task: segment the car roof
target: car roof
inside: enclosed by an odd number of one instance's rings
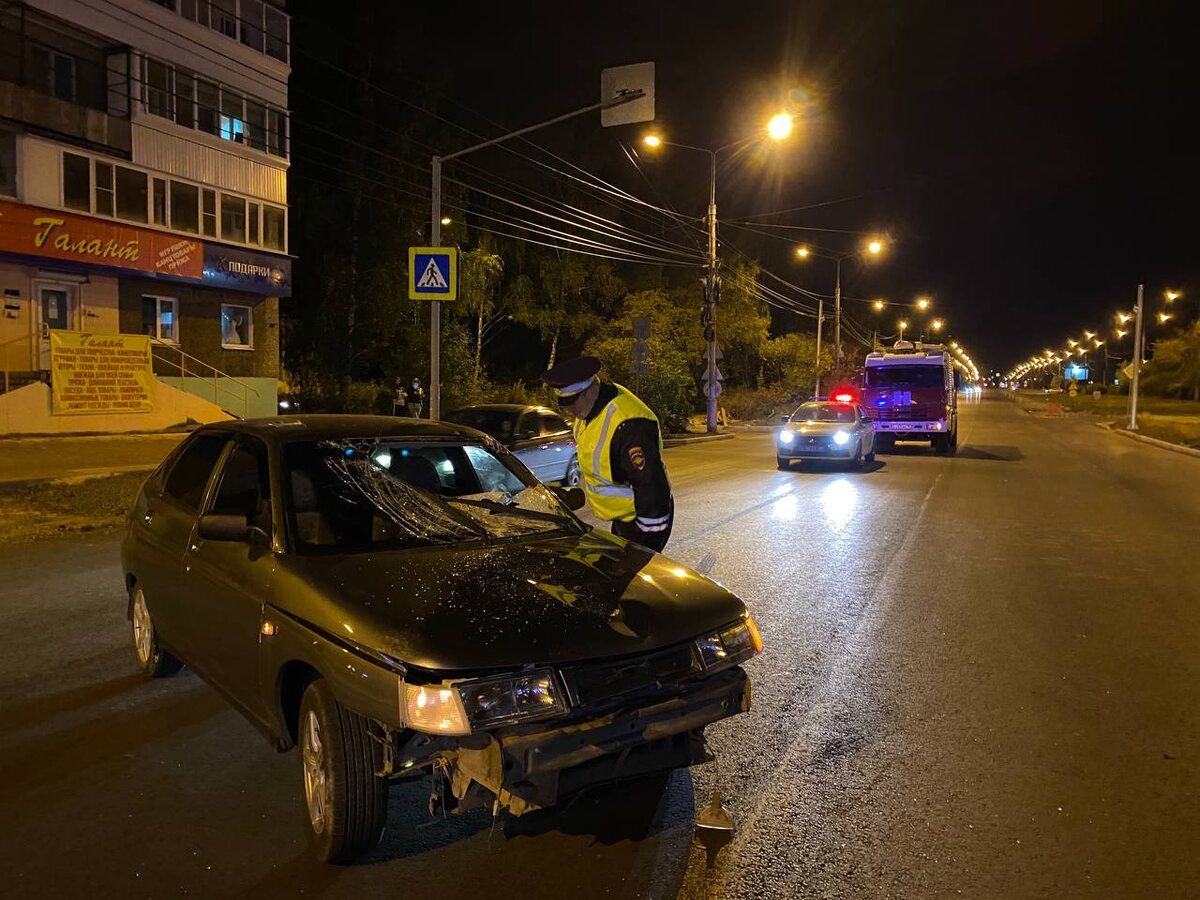
[[[211,423],[197,430],[201,433],[214,431],[252,434],[265,440],[282,443],[303,440],[314,440],[389,437],[438,438],[480,440],[481,434],[474,429],[448,422],[377,415],[306,414],[302,415],[267,417]]]
[[[553,413],[554,411],[546,407],[540,405],[507,403],[498,403],[496,404],[482,404],[464,407],[454,411],[457,412],[467,412],[484,411],[507,412],[538,411],[541,412]]]

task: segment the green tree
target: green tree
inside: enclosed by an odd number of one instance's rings
[[[1146,390],[1161,393],[1191,395],[1192,399],[1200,399],[1200,320],[1166,338],[1158,340],[1154,346],[1154,354],[1143,377]]]
[[[486,239],[479,248],[460,253],[459,268],[459,296],[457,308],[461,315],[469,317],[472,323],[473,333],[471,356],[471,380],[476,385],[480,385],[482,373],[482,351],[487,324],[497,312],[496,295],[504,274],[504,261]]]

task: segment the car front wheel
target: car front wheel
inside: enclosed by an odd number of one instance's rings
[[[785,471],[790,469],[790,460],[786,458],[777,456],[777,469]]]
[[[160,646],[156,629],[147,606],[145,595],[141,587],[135,587],[131,593],[130,616],[135,653],[142,669],[152,678],[167,677],[176,674],[182,666],[181,661]]]
[[[302,701],[298,728],[306,809],[315,844],[315,853],[321,861],[333,863],[349,862],[371,850],[381,838],[387,814],[387,781],[376,774],[383,765],[382,744],[372,735],[369,721],[343,707],[335,698],[324,679],[309,684]]]

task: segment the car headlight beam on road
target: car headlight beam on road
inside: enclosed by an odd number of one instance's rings
[[[784,430],[779,433],[779,441],[781,444],[788,445],[792,444],[795,438],[795,433],[789,430]]]
[[[846,445],[850,439],[849,433],[845,431],[837,431],[833,436],[833,440],[837,445],[842,446]]]

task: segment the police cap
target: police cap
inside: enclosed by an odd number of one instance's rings
[[[563,361],[541,375],[543,382],[554,390],[558,397],[568,397],[579,393],[586,389],[597,379],[601,366],[600,360],[590,356]]]

